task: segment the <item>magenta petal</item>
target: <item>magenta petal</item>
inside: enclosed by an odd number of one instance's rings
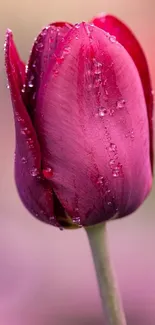
[[[14,111],[14,115],[16,132],[16,143],[15,166],[15,176],[17,188],[22,201],[28,210],[35,216],[41,220],[48,222],[56,226],[57,223],[53,215],[53,201],[51,188],[47,180],[41,179],[40,169],[41,159],[40,154],[40,150],[36,135],[29,116],[23,103],[20,90],[21,82],[21,77],[23,74],[23,68],[14,44],[11,31],[8,31],[6,36],[5,55],[5,60],[6,68]]]
[[[150,151],[152,168],[153,170],[153,106],[154,108],[153,99],[153,95],[152,88],[148,66],[144,53],[139,43],[134,35],[131,31],[125,24],[115,17],[110,15],[107,15],[103,13],[92,20],[92,23],[96,26],[108,32],[112,35],[116,37],[117,41],[124,46],[132,58],[138,70],[141,80],[145,97],[147,108],[149,124],[150,134]]]
[[[60,42],[72,27],[72,25],[67,23],[59,22],[60,23],[51,24],[44,28],[38,36],[33,46],[28,65],[27,67],[26,80],[24,92],[24,100],[28,109],[30,115],[33,121],[33,114],[36,104],[36,100],[38,91],[42,80],[50,62],[51,58],[54,54],[54,53]]]
[[[122,217],[132,212],[141,204],[148,193],[152,182],[149,151],[150,149],[147,113],[143,91],[139,75],[131,58],[125,49],[119,43],[111,41],[109,35],[100,29],[83,23],[72,29],[59,47],[44,77],[38,96],[34,122],[39,139],[43,160],[43,165],[53,169],[53,175],[51,179],[52,186],[61,203],[74,221],[86,225],[94,224],[115,217]],[[61,58],[60,62],[57,58]]]

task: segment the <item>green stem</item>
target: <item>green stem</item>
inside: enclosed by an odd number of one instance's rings
[[[124,314],[122,304],[118,292],[115,279],[113,273],[112,267],[110,261],[107,247],[107,243],[106,224],[102,223],[97,225],[85,228],[88,236],[89,241],[94,262],[100,291],[100,295],[102,300],[103,309],[106,321],[105,324],[108,325],[126,325],[125,315]]]

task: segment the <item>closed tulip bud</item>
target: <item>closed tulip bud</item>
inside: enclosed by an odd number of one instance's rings
[[[41,31],[35,42],[27,66],[21,61],[15,47],[11,31],[7,31],[5,47],[5,60],[13,107],[16,133],[15,177],[17,188],[21,199],[25,206],[34,216],[43,221],[58,227],[73,228],[92,225],[115,218],[120,218],[132,213],[140,206],[150,191],[152,180],[153,155],[152,150],[152,127],[153,101],[148,66],[142,49],[132,33],[124,24],[114,17],[110,16],[95,17],[91,23],[82,23],[74,25],[63,23],[55,23],[48,26]]]

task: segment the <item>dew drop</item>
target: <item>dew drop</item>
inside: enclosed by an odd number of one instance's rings
[[[27,74],[28,70],[28,65],[25,65],[25,71]]]
[[[109,40],[113,43],[117,42],[116,41],[116,37],[114,35],[110,35],[109,38]]]
[[[112,206],[112,202],[110,201],[106,204],[108,204],[108,206]]]
[[[39,49],[39,50],[43,48],[43,46],[44,46],[42,42],[41,42],[37,44],[37,49]]]
[[[65,55],[66,54],[70,53],[71,49],[71,47],[67,46],[69,47],[65,47],[64,50]]]
[[[101,70],[97,68],[95,68],[94,73],[97,75],[101,74]]]
[[[118,103],[116,105],[118,109],[119,107],[119,109],[124,107],[125,105],[125,101],[126,100],[122,99],[116,102]]]
[[[52,223],[53,223],[54,219],[55,219],[54,216],[50,216],[49,218],[49,222]]]
[[[115,164],[115,160],[114,159],[110,159],[109,165],[111,166]]]
[[[98,114],[100,117],[104,117],[107,112],[107,109],[104,107],[100,107],[98,110]]]
[[[34,143],[32,139],[30,138],[26,141],[30,149],[34,147]]]
[[[95,65],[97,68],[101,68],[102,67],[102,63],[97,61],[96,60]]]
[[[33,88],[34,86],[33,82],[34,76],[31,76],[31,77],[28,83],[28,87]]]
[[[50,179],[53,175],[53,169],[50,167],[45,168],[47,169],[43,169],[42,173],[43,171],[43,175],[46,179]]]
[[[22,93],[26,92],[25,91],[26,85],[24,83],[23,86],[21,90]]]
[[[7,85],[7,89],[11,88],[10,87],[8,83]]]
[[[108,94],[109,94],[107,89],[105,87],[104,91],[106,96],[108,96]]]
[[[114,109],[110,109],[109,114],[111,116],[115,115],[114,114]]]
[[[122,166],[123,165],[119,164],[117,166],[113,168],[112,173],[113,177],[118,177],[122,175]]]
[[[32,98],[34,101],[36,97],[36,92],[34,92]]]
[[[116,151],[117,147],[114,143],[110,143],[109,150],[109,151],[114,152]]]
[[[56,60],[57,63],[60,64],[64,61],[64,57],[62,55],[61,57],[57,57]]]
[[[131,139],[134,139],[134,131],[132,129],[131,134]]]
[[[102,185],[103,185],[104,181],[104,177],[103,176],[99,176],[97,180],[97,184]]]
[[[7,47],[6,42],[5,40],[4,47],[4,53],[6,50],[6,45]]]
[[[26,127],[25,127],[21,130],[21,134],[25,135],[29,135],[31,133],[29,129]]]
[[[37,67],[36,66],[36,61],[34,61],[32,65],[33,68]]]
[[[24,165],[27,161],[25,157],[22,157],[21,160],[21,161]]]
[[[80,225],[81,223],[80,217],[73,217],[72,220],[74,224]]]
[[[108,38],[111,36],[108,32],[104,31],[105,36]]]
[[[97,78],[94,83],[94,88],[96,88],[100,87],[102,79],[101,81],[101,78]]]
[[[89,92],[92,88],[92,84],[88,84],[87,89],[88,87]]]
[[[18,123],[19,122],[24,122],[24,119],[19,116],[16,115]]]
[[[35,177],[36,176],[39,174],[38,170],[35,166],[33,169],[32,167],[31,173],[30,171],[31,176]]]
[[[80,25],[81,24],[77,23],[73,26],[78,29],[80,28]]]

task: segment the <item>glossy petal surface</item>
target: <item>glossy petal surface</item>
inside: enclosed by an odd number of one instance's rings
[[[71,25],[67,23],[60,22],[58,23],[52,24],[44,28],[38,36],[33,46],[27,68],[25,87],[23,88],[24,92],[24,101],[28,109],[29,114],[33,121],[33,113],[35,108],[38,91],[45,73],[48,68],[51,59],[54,54],[56,49],[59,45],[59,43],[64,37],[72,27]]]
[[[149,154],[150,146],[146,105],[140,78],[132,59],[124,48],[112,39],[102,30],[83,23],[71,30],[56,52],[42,81],[42,86],[39,91],[34,119],[34,123],[39,140],[43,162],[43,165],[53,169],[53,175],[50,181],[53,188],[62,205],[76,222],[86,225],[94,224],[115,217],[122,217],[134,211],[143,201],[150,189],[152,179]]]
[[[21,62],[14,44],[11,31],[8,31],[6,36],[5,51],[5,60],[8,79],[10,87],[12,102],[14,110],[14,114],[16,133],[16,143],[15,166],[15,176],[17,188],[22,201],[28,210],[34,215],[41,220],[56,225],[58,225],[53,215],[53,206],[52,191],[50,185],[47,180],[43,179],[40,172],[41,164],[40,149],[36,135],[26,108],[23,103],[21,94],[22,83],[24,83],[25,79],[23,71],[23,65]]]
[[[150,135],[150,152],[151,158],[152,168],[153,170],[153,106],[154,106],[153,102],[153,98],[152,87],[150,79],[150,75],[146,58],[144,53],[139,43],[134,35],[131,31],[125,24],[115,17],[110,15],[102,14],[93,19],[92,22],[98,27],[108,32],[112,35],[113,41],[116,36],[117,41],[124,46],[132,58],[138,70],[141,80],[145,97],[148,115]]]

